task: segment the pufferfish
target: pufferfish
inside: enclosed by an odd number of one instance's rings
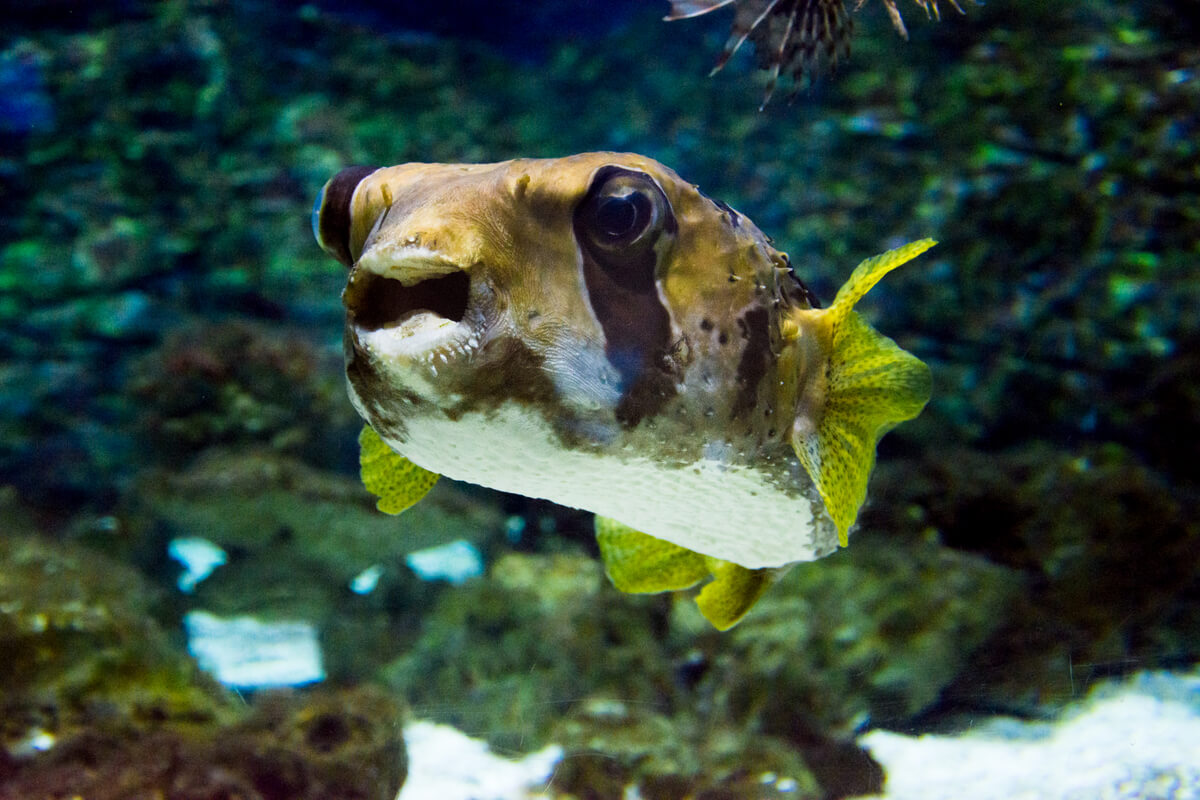
[[[796,276],[788,260],[749,219],[646,156],[600,152],[555,159],[522,159],[490,164],[421,164],[345,169],[327,182],[314,207],[313,227],[320,246],[350,269],[343,295],[345,363],[351,401],[367,424],[360,438],[362,478],[384,512],[399,513],[425,495],[439,475],[595,512],[596,537],[607,573],[618,590],[640,593],[685,589],[706,582],[695,599],[703,615],[721,630],[736,623],[790,564],[821,558],[845,543],[865,495],[878,440],[888,429],[920,413],[931,393],[928,367],[869,326],[852,308],[879,279],[935,244],[926,238],[861,262],[826,309]]]

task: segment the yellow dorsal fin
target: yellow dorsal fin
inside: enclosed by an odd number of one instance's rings
[[[633,529],[615,520],[597,515],[595,519],[596,538],[609,578],[618,590],[628,593],[653,593],[686,589],[711,576],[713,580],[706,584],[695,598],[702,615],[719,630],[726,630],[738,622],[758,600],[781,572],[777,569],[749,569],[730,562],[708,557]]]
[[[892,427],[919,414],[931,395],[931,375],[925,364],[870,327],[852,308],[886,274],[936,244],[932,239],[923,239],[865,260],[854,271],[828,309],[798,311],[799,323],[827,342],[828,356],[821,404],[805,406],[792,429],[792,445],[818,491],[838,530],[840,545],[848,544],[848,532],[864,500],[878,440]]]
[[[918,256],[937,244],[935,240],[927,238],[906,244],[862,261],[839,290],[834,301],[827,311],[836,321],[847,316],[861,298],[889,272]]]
[[[399,514],[423,498],[432,488],[439,478],[439,474],[423,469],[392,450],[369,425],[364,425],[359,437],[360,453],[360,475],[366,489],[378,497],[377,508],[384,513]]]

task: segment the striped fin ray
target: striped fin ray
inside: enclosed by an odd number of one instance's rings
[[[778,75],[782,72],[789,73],[798,86],[806,77],[811,78],[820,72],[823,64],[834,70],[840,60],[848,56],[854,21],[842,0],[790,0],[780,4],[768,25],[752,33],[751,38],[758,54],[759,66],[772,72],[764,104],[769,100]]]
[[[882,0],[885,6],[890,19],[894,27],[900,36],[906,40],[908,39],[908,33],[901,14],[896,4],[896,0]],[[913,2],[925,12],[927,17],[940,21],[940,11],[937,0],[913,0]],[[966,13],[956,0],[947,0],[961,15]],[[868,0],[858,0],[854,11],[861,9]]]
[[[778,48],[774,55],[770,69],[770,73],[763,99],[759,107],[760,112],[764,109],[774,92],[782,65],[784,61],[798,13],[802,10],[797,6],[787,18],[784,30],[781,36],[776,37],[779,43]]]
[[[664,21],[671,21],[696,17],[725,6],[738,0],[671,0],[671,8]]]
[[[789,74],[798,88],[807,80],[811,81],[824,68],[835,71],[839,62],[849,56],[854,18],[847,8],[845,0],[670,0],[670,13],[664,18],[669,21],[696,17],[730,5],[734,5],[735,13],[730,34],[710,75],[719,72],[748,39],[754,44],[758,67],[769,73],[765,95],[760,110],[770,101],[781,74]],[[896,0],[882,0],[893,26],[902,38],[908,39],[908,33]],[[912,0],[929,18],[940,20],[939,0]],[[960,0],[944,0],[960,14],[965,13]],[[858,12],[870,0],[855,0],[853,10]],[[970,0],[976,6],[981,0]]]
[[[720,71],[742,45],[760,26],[770,16],[776,12],[782,0],[749,0],[743,5],[738,5],[730,35],[725,44],[721,55],[710,73],[710,77]],[[756,47],[760,46],[756,40]]]

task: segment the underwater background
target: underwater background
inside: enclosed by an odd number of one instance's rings
[[[760,112],[765,76],[745,52],[710,79],[733,16],[726,11],[668,24],[658,0],[498,2],[46,1],[5,8],[0,45],[0,798],[395,798],[561,798],[1200,797],[1200,272],[1200,17],[1194,3],[1004,0],[942,7],[940,23],[905,2],[909,41],[897,37],[881,1],[858,10],[851,58],[789,99],[787,82]],[[923,414],[885,437],[852,546],[791,571],[734,630],[713,632],[686,595],[623,596],[606,582],[586,513],[447,481],[400,518],[382,516],[357,479],[357,417],[345,395],[341,347],[343,270],[313,242],[308,214],[323,183],[345,165],[503,160],[611,149],[651,155],[749,217],[788,252],[798,275],[826,302],[859,259],[927,235],[940,246],[878,287],[863,312],[933,369],[934,398]],[[1052,721],[1088,718],[1118,737],[1111,751],[1005,750],[1061,741]],[[899,734],[945,747],[903,784]],[[976,727],[989,730],[986,754],[948,747]],[[1000,785],[1005,772],[1035,776],[1017,789]]]

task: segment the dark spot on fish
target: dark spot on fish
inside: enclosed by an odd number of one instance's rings
[[[349,268],[353,263],[354,259],[350,251],[351,200],[358,185],[366,176],[376,171],[376,167],[352,166],[344,169],[329,180],[318,197],[313,213],[313,229],[320,246]]]
[[[724,345],[728,343],[729,339],[727,332],[721,331],[718,336],[718,342],[720,345]]]
[[[706,332],[713,330],[715,324],[710,320],[704,317],[700,324],[701,329]]]
[[[616,407],[617,420],[626,427],[634,427],[644,418],[655,415],[676,394],[669,315],[660,300],[656,289],[657,245],[662,236],[674,234],[676,223],[669,202],[657,183],[646,174],[609,165],[598,170],[585,197],[574,212],[573,226],[583,259],[583,273],[592,309],[606,336],[606,357],[620,375],[622,395]]]
[[[688,337],[684,334],[670,346],[662,365],[663,369],[670,373],[674,373],[686,368],[692,361],[693,348]]]
[[[742,337],[746,341],[737,370],[737,394],[731,413],[736,418],[749,413],[757,406],[759,385],[766,375],[770,351],[770,340],[767,311],[762,308],[755,308],[748,311],[739,318],[738,322]]]
[[[662,409],[676,394],[676,383],[672,376],[664,372],[644,370],[637,375],[636,380],[622,396],[615,410],[615,416],[619,423],[627,428],[634,428],[644,419],[657,415]]]
[[[449,392],[462,398],[454,404],[440,409],[448,420],[457,421],[469,413],[490,414],[509,402],[532,408],[549,424],[565,447],[577,450],[595,441],[594,433],[580,420],[572,418],[563,407],[557,388],[547,372],[544,359],[519,338],[507,336],[489,340],[474,354],[471,369],[461,373],[448,373],[443,376],[454,383]]]
[[[505,336],[486,341],[474,355],[472,367],[460,380],[455,381],[453,392],[463,398],[454,405],[443,410],[454,421],[469,412],[489,412],[497,409],[506,402],[512,401],[541,408],[558,405],[557,389],[546,372],[544,359],[517,337]]]

